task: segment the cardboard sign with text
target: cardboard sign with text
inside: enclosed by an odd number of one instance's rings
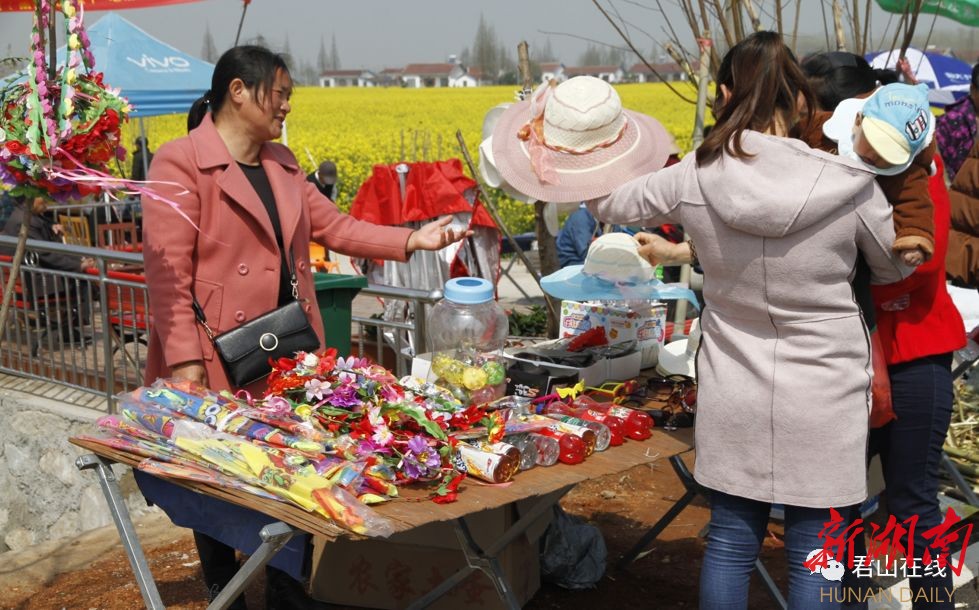
[[[561,304],[560,336],[565,337],[577,335],[596,327],[604,327],[609,343],[614,344],[635,341],[642,354],[642,367],[655,366],[658,349],[664,342],[666,318],[666,305],[655,301],[630,301],[615,305],[606,303],[563,300]]]

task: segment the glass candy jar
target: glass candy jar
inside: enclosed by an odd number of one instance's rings
[[[432,371],[437,378],[436,383],[450,390],[457,399],[464,403],[482,404],[503,397],[506,388],[505,365],[502,358],[502,352],[508,332],[508,320],[504,311],[495,300],[493,284],[485,279],[473,277],[462,277],[449,280],[444,287],[444,298],[434,306],[428,316],[428,340],[432,353]]]

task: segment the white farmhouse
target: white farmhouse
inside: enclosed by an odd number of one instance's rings
[[[376,84],[376,75],[372,72],[368,70],[334,70],[321,73],[319,81],[321,87],[374,87]]]

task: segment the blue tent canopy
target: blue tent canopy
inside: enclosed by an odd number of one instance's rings
[[[210,88],[214,65],[187,54],[153,37],[116,13],[108,13],[87,29],[96,63],[95,70],[104,73],[105,81],[109,86],[118,88],[134,107],[133,117],[143,117],[187,112],[194,101]],[[65,63],[65,48],[61,47],[57,54],[59,66]]]

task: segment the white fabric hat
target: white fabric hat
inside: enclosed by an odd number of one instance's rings
[[[519,192],[508,184],[500,175],[495,165],[493,153],[493,139],[492,135],[498,120],[502,115],[512,104],[508,103],[502,103],[490,109],[484,117],[482,128],[482,140],[478,148],[479,160],[478,169],[482,179],[489,187],[502,189],[511,198],[529,203],[535,203],[535,199]]]
[[[639,245],[635,238],[625,233],[615,232],[601,235],[591,242],[583,265],[570,265],[542,278],[540,284],[543,291],[554,297],[579,301],[596,300],[649,299],[673,300],[686,299],[699,309],[699,304],[694,293],[687,286],[679,284],[666,284],[655,278],[655,268],[638,253]]]
[[[657,370],[661,375],[680,374],[696,378],[695,362],[696,354],[699,348],[701,339],[700,321],[698,317],[691,324],[690,332],[687,337],[669,342],[660,348]]]

